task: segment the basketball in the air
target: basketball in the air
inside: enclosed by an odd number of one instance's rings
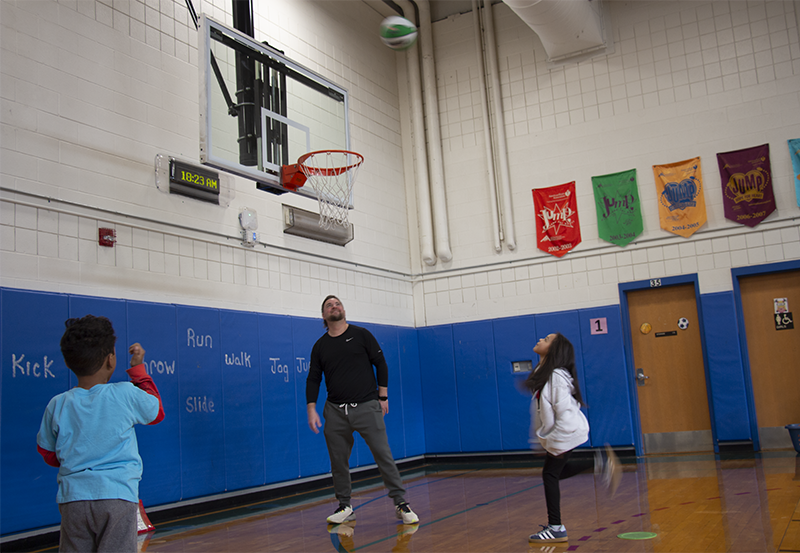
[[[390,16],[383,20],[380,27],[380,33],[381,39],[386,46],[395,50],[404,50],[412,46],[417,39],[418,32],[417,28],[412,22],[405,18],[398,16]]]

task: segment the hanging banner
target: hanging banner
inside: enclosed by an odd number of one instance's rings
[[[800,208],[800,138],[798,139],[789,139],[788,144],[793,167],[794,181],[797,203]]]
[[[577,200],[575,192],[575,181],[569,183],[552,187],[532,190],[536,216],[537,246],[541,250],[557,257],[561,257],[581,242],[580,228],[577,210]]]
[[[654,165],[653,169],[658,198],[658,204],[660,223],[662,229],[684,237],[689,237],[707,222],[707,218],[702,181],[701,161],[699,157],[666,165]]]
[[[717,154],[718,163],[722,185],[724,212],[727,219],[750,227],[754,227],[772,213],[776,208],[772,185],[769,152],[769,143],[741,150]]]
[[[612,174],[592,177],[592,181],[597,214],[599,238],[619,246],[624,247],[638,236],[643,231],[643,227],[636,175],[636,169]]]

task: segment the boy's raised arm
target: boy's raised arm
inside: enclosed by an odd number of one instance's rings
[[[126,371],[134,385],[147,393],[156,397],[159,403],[159,409],[156,418],[147,425],[153,425],[157,424],[163,420],[165,416],[162,403],[159,392],[152,378],[147,374],[146,367],[143,362],[144,358],[145,350],[138,342],[130,346],[129,351],[131,358],[131,368]]]

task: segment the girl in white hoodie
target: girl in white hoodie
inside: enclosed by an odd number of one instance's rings
[[[529,541],[535,543],[568,542],[566,529],[561,523],[559,480],[572,476],[591,467],[591,460],[587,467],[582,463],[567,464],[573,449],[587,441],[589,434],[588,421],[580,409],[583,403],[578,383],[573,345],[561,334],[555,333],[541,339],[532,350],[540,356],[540,362],[525,381],[525,385],[533,394],[531,409],[532,422],[531,431],[531,442],[537,440],[546,452],[542,476],[548,515],[548,525],[542,525],[543,530],[529,536]],[[614,469],[614,459],[610,455],[606,468],[608,472]]]

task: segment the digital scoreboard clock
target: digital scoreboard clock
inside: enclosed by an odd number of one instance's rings
[[[219,173],[202,168],[174,159],[170,159],[169,173],[170,193],[176,193],[219,205],[220,185]]]

